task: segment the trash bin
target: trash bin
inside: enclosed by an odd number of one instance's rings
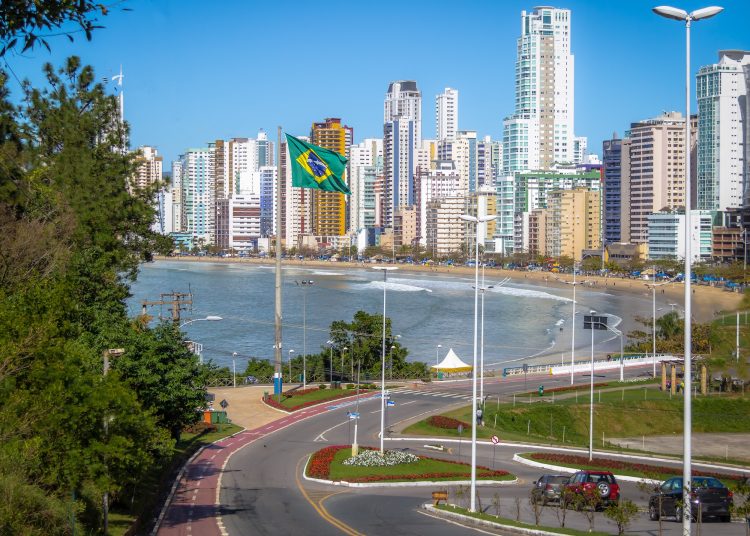
[[[227,417],[226,411],[212,411],[211,414],[211,424],[225,424],[229,423],[229,419]]]
[[[340,389],[341,387],[341,381],[333,381],[331,384],[331,389]]]
[[[542,385],[541,384],[538,388],[538,393],[541,398],[544,394],[544,386]]]

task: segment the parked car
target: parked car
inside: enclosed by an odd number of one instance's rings
[[[566,485],[567,489],[579,495],[589,492],[596,489],[602,502],[597,507],[601,509],[609,504],[618,501],[620,497],[620,493],[619,486],[614,476],[611,472],[601,471],[581,470],[571,476]]]
[[[541,476],[538,480],[534,482],[534,486],[531,491],[532,498],[536,502],[540,502],[544,505],[552,501],[559,501],[562,490],[569,480],[569,475],[562,475],[546,474]]]
[[[255,376],[249,375],[245,377],[245,384],[257,384],[259,381]]]
[[[731,518],[732,492],[718,479],[711,477],[694,477],[692,481],[691,494],[691,514],[693,521],[699,516],[704,517],[716,516],[723,522],[729,522]],[[674,516],[676,521],[681,522],[683,515],[682,499],[683,493],[683,477],[674,477],[657,486],[649,501],[649,518],[654,521],[662,517]]]

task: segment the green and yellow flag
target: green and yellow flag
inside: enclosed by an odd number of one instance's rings
[[[352,194],[344,182],[347,159],[336,152],[304,142],[286,133],[290,159],[289,163],[292,173],[292,187],[309,188],[332,192],[338,192],[348,195]]]

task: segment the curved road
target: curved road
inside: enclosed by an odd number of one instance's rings
[[[309,454],[327,445],[351,444],[351,428],[346,413],[353,410],[352,402],[343,401],[293,414],[259,429],[245,432],[209,448],[192,464],[175,497],[160,530],[159,535],[272,535],[287,534],[410,535],[477,534],[478,530],[433,518],[418,510],[418,506],[429,500],[431,491],[442,487],[353,488],[323,485],[305,480],[301,471]],[[391,392],[397,406],[388,409],[388,420],[393,423],[467,404],[471,393],[471,382],[443,382],[418,390],[404,389]],[[481,504],[494,513],[493,496],[500,502],[502,516],[516,517],[516,500],[520,501],[523,519],[529,520],[530,514],[527,499],[530,483],[544,471],[511,462],[512,454],[536,448],[509,445],[497,447],[495,466],[518,475],[518,484],[495,487],[479,486]],[[360,401],[359,444],[377,446],[380,423],[380,399],[371,395]],[[485,381],[485,395],[506,395],[523,389],[524,377]],[[388,441],[389,448],[408,448],[413,452],[434,455],[418,441]],[[623,495],[643,505],[646,494],[633,484],[623,483]],[[641,516],[632,527],[644,534],[658,534],[658,525]],[[492,447],[481,444],[478,448],[478,464],[489,466],[493,463]],[[588,523],[581,514],[569,511],[566,526],[588,529]],[[560,526],[554,508],[546,508],[542,515],[542,524]],[[722,534],[745,534],[740,523],[717,525]],[[569,384],[569,378],[545,376],[543,380],[546,387]],[[596,528],[616,532],[615,526],[597,513]],[[662,534],[680,534],[679,524],[665,521]],[[461,448],[461,461],[470,462],[470,445],[467,440]],[[620,377],[618,369],[597,375],[596,381]],[[439,457],[458,458],[458,448]],[[644,370],[625,369],[628,376],[640,375]],[[588,383],[588,376],[579,376],[576,383]]]

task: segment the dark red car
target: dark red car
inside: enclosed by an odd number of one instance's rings
[[[608,504],[619,501],[620,493],[619,487],[614,476],[611,472],[601,471],[582,470],[577,472],[571,476],[567,483],[566,488],[574,493],[581,495],[589,493],[596,493],[602,502],[596,506],[599,508],[605,508]]]

